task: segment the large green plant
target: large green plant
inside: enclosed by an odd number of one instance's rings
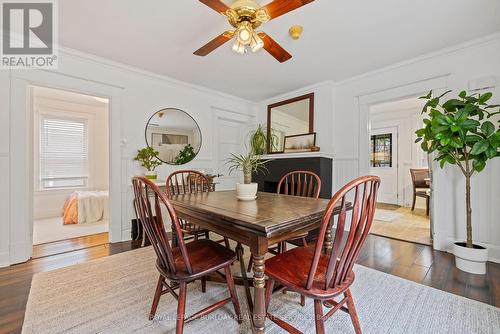
[[[492,98],[492,93],[468,95],[465,91],[460,92],[457,98],[450,99],[441,104],[441,98],[450,91],[434,98],[431,93],[420,98],[427,100],[422,112],[429,117],[424,119],[424,127],[416,131],[417,138],[416,142],[421,142],[421,148],[428,153],[437,152],[436,160],[442,169],[446,164],[457,165],[465,177],[466,185],[466,229],[467,234],[466,247],[473,248],[472,230],[471,185],[471,177],[484,169],[488,160],[500,156],[500,129],[489,119],[500,113],[500,105],[490,105],[486,103]]]
[[[134,160],[139,161],[140,161],[142,166],[146,168],[149,171],[154,171],[156,167],[162,164],[162,163],[158,158],[158,156],[159,152],[155,150],[151,147],[147,147],[139,150],[138,150]]]
[[[244,184],[250,184],[252,181],[252,172],[258,173],[261,172],[267,172],[265,165],[269,160],[261,160],[260,156],[254,155],[252,151],[250,151],[244,155],[236,155],[231,153],[231,157],[226,161],[229,165],[229,172],[230,174],[238,170],[243,171],[244,179]]]

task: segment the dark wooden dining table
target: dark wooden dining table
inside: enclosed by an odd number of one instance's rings
[[[264,296],[265,292],[265,278],[264,274],[265,266],[264,257],[270,246],[289,239],[318,227],[329,200],[300,197],[261,192],[257,194],[256,200],[248,201],[239,201],[236,197],[236,191],[218,191],[201,193],[174,195],[170,199],[176,210],[179,217],[221,235],[229,238],[237,242],[236,252],[240,261],[242,274],[250,310],[252,309],[254,332],[259,333],[264,333],[266,316]],[[252,301],[243,260],[243,245],[248,246],[253,256],[253,276],[254,296]],[[325,246],[331,248],[331,234],[327,232]]]

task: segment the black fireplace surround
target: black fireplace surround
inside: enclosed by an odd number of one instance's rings
[[[330,199],[332,195],[332,159],[324,157],[309,157],[281,158],[273,159],[271,154],[270,160],[266,165],[268,172],[266,173],[252,174],[252,181],[258,183],[258,191],[275,193],[280,179],[287,173],[300,170],[313,172],[319,176],[321,180],[321,187],[320,198]]]

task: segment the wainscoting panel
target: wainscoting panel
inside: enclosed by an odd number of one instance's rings
[[[333,171],[333,194],[344,185],[359,176],[359,161],[358,157],[335,157],[333,163],[334,166]]]

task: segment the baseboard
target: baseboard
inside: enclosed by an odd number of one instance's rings
[[[4,267],[8,267],[10,264],[10,256],[9,252],[5,251],[6,252],[0,252],[0,268]]]
[[[32,245],[28,245],[24,243],[19,243],[17,244],[11,244],[9,258],[9,264],[11,265],[25,262],[29,260],[31,255]]]

